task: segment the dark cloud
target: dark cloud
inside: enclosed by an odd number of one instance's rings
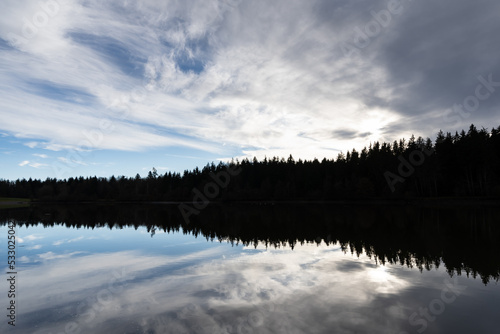
[[[372,46],[368,47],[365,51],[375,53],[374,64],[385,69],[387,76],[384,86],[393,89],[393,97],[383,100],[377,100],[369,96],[364,100],[370,107],[389,105],[391,109],[406,117],[422,116],[432,112],[433,115],[406,125],[414,128],[425,127],[430,120],[437,125],[448,126],[441,115],[456,103],[462,103],[467,96],[474,95],[478,83],[478,75],[487,78],[489,74],[493,74],[493,79],[500,82],[500,60],[498,56],[498,47],[500,24],[498,17],[500,10],[500,3],[494,0],[464,1],[441,0],[439,1],[414,1],[406,6],[406,10],[399,19],[387,28],[387,33],[382,32]],[[481,103],[480,107],[468,123],[485,115],[489,115],[497,109],[500,98],[500,91]]]
[[[361,138],[367,137],[371,135],[371,132],[359,132],[354,130],[346,129],[342,129],[338,130],[332,131],[332,135],[334,138],[351,139],[359,137],[363,137]]]
[[[366,270],[367,265],[368,264],[359,262],[351,261],[339,261],[339,263],[335,266],[336,270],[343,272],[358,272]]]

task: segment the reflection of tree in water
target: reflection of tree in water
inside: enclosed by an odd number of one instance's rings
[[[110,229],[128,227],[138,228],[145,225],[152,238],[159,229],[167,233],[181,231],[185,234],[204,237],[210,241],[226,241],[234,245],[256,246],[261,245],[278,248],[286,246],[293,248],[298,244],[313,243],[339,244],[343,251],[358,255],[365,253],[376,261],[382,263],[399,264],[424,270],[444,265],[450,275],[465,273],[475,278],[479,276],[486,285],[491,279],[498,281],[500,274],[500,230],[498,226],[499,208],[487,207],[465,206],[459,209],[448,207],[375,206],[320,204],[258,206],[248,205],[215,205],[207,207],[201,214],[193,218],[190,224],[185,223],[176,205],[124,206],[85,205],[75,206],[34,206],[29,209],[0,210],[0,222],[14,219],[21,225],[36,225],[41,222],[44,226],[62,225],[78,228],[86,227],[93,228],[105,226]]]

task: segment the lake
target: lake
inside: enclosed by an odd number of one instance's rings
[[[185,220],[176,204],[134,205],[44,205],[0,210],[0,228],[3,275],[1,286],[3,312],[0,333],[225,333],[498,333],[500,326],[500,207],[484,205],[434,206],[336,204],[280,204],[248,203],[242,204],[210,205]],[[16,237],[15,268],[7,268],[8,234]],[[15,301],[15,327],[9,325],[9,306],[10,299]],[[15,298],[7,297],[10,288],[15,290]]]

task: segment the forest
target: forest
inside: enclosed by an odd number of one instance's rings
[[[117,176],[105,177],[77,177],[60,180],[53,178],[42,180],[31,179],[11,180],[0,179],[0,197],[28,198],[34,201],[55,202],[105,201],[191,201],[195,198],[214,201],[288,201],[292,200],[311,201],[315,200],[398,199],[439,197],[468,198],[500,198],[500,126],[489,131],[484,128],[478,129],[472,124],[467,131],[463,130],[454,134],[440,131],[434,141],[429,138],[415,137],[387,143],[374,142],[360,151],[354,149],[330,159],[295,160],[291,155],[287,158],[274,157],[261,160],[233,160],[229,163],[209,164],[200,169],[186,170],[182,173],[168,172],[161,176],[154,167],[145,178],[138,174],[134,177]]]
[[[248,247],[264,246],[270,248],[294,247],[298,245],[311,243],[333,245],[339,244],[342,250],[359,256],[364,253],[379,263],[387,263],[416,268],[422,271],[444,266],[451,277],[462,274],[480,279],[484,284],[498,282],[500,275],[500,227],[497,223],[500,212],[500,208],[495,206],[457,205],[380,205],[352,203],[348,204],[314,203],[277,203],[273,205],[263,205],[243,203],[217,204],[209,206],[199,215],[193,216],[189,224],[184,220],[176,205],[148,204],[89,204],[64,205],[54,204],[33,205],[27,209],[10,209],[0,210],[0,227],[13,221],[20,227],[43,226],[49,228],[59,225],[75,228],[120,229],[128,227],[136,229],[146,228],[152,238],[162,238],[160,232],[180,232],[216,242],[227,242],[235,245],[242,244]]]

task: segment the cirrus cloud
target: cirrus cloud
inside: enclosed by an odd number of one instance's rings
[[[288,155],[305,158],[335,156],[338,151],[362,147],[375,140],[391,141],[414,133],[433,137],[439,129],[453,130],[473,122],[482,127],[499,121],[496,115],[500,94],[492,94],[475,113],[452,124],[444,117],[455,103],[460,103],[476,88],[478,75],[500,81],[500,65],[497,60],[495,45],[500,26],[498,15],[500,4],[492,0],[467,1],[445,0],[402,1],[397,12],[384,22],[376,19],[389,7],[385,1],[318,0],[305,2],[297,0],[251,1],[214,0],[110,2],[88,1],[26,1],[6,1],[4,19],[0,24],[0,101],[1,131],[29,141],[30,147],[52,150],[102,149],[132,151],[166,147],[180,147],[210,152],[214,159],[236,154],[241,156]],[[341,46],[355,45],[356,38],[369,38],[369,45],[357,49],[354,56],[346,56]],[[42,23],[32,20],[44,16],[48,19]],[[378,24],[378,33],[366,36]]]

